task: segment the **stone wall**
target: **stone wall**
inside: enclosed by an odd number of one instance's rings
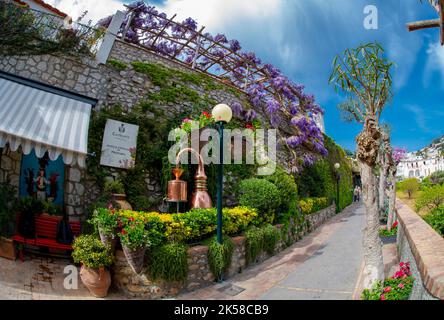
[[[401,262],[410,262],[411,271],[415,280],[410,300],[427,300],[444,299],[444,239],[436,232],[416,213],[398,199],[396,207],[399,224],[397,238],[398,255]]]
[[[183,283],[168,283],[161,281],[152,281],[143,273],[140,275],[135,274],[128,264],[122,251],[117,250],[116,255],[116,261],[112,269],[114,287],[120,291],[131,297],[151,299],[156,299],[175,296],[182,292],[187,292],[199,289],[214,284],[215,279],[209,268],[207,255],[208,251],[208,246],[195,246],[188,249],[188,273],[187,280]],[[292,244],[305,235],[316,229],[336,214],[336,206],[333,205],[329,207],[306,217],[307,224],[304,225],[302,230],[297,234],[289,234]],[[243,236],[239,236],[232,239],[235,245],[234,251],[230,268],[225,275],[225,279],[232,277],[246,269],[248,267],[245,256],[245,244],[246,238]],[[282,239],[276,244],[275,254],[285,249],[288,245]],[[271,257],[268,253],[262,252],[253,264],[258,264]]]
[[[20,178],[21,162],[22,154],[19,149],[17,152],[12,152],[9,148],[6,147],[1,149],[0,173],[0,183],[8,183],[17,189],[17,195],[19,191],[19,182]]]

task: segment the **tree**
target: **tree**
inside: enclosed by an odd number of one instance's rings
[[[359,46],[355,49],[348,49],[341,55],[335,56],[333,70],[329,82],[335,85],[335,88],[345,94],[347,100],[339,106],[344,114],[348,114],[350,119],[354,119],[359,123],[363,123],[363,129],[356,139],[357,143],[357,156],[360,168],[363,187],[363,198],[366,210],[366,224],[363,241],[364,253],[364,288],[371,288],[374,282],[384,279],[384,268],[382,258],[382,245],[379,235],[379,216],[377,199],[376,180],[374,172],[377,162],[381,137],[381,131],[379,125],[379,119],[385,105],[392,95],[392,79],[390,71],[393,64],[384,57],[384,51],[379,43],[370,43]]]
[[[395,210],[396,198],[396,179],[397,167],[404,157],[406,153],[406,149],[396,147],[392,149],[390,157],[391,161],[388,169],[388,202],[389,204],[387,222],[387,230],[390,231],[396,218]]]
[[[423,192],[421,194],[417,200],[415,204],[415,209],[418,211],[426,207],[431,210],[435,209],[442,205],[444,202],[444,186],[440,185],[436,185],[427,189]]]
[[[417,178],[411,178],[405,180],[400,183],[400,190],[401,190],[408,194],[409,199],[411,199],[412,195],[419,190],[420,184]]]

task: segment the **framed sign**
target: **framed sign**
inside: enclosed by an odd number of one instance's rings
[[[100,164],[106,166],[125,169],[133,168],[135,164],[137,145],[137,139],[139,126],[109,119],[108,118],[106,125],[103,139]]]

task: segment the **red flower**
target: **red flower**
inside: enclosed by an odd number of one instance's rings
[[[398,288],[404,289],[405,285],[403,283],[399,283],[401,284],[398,284]]]
[[[397,227],[398,225],[398,221],[395,221],[392,226],[393,229]]]
[[[136,220],[132,217],[130,217],[129,220],[133,222],[134,221]]]
[[[250,123],[246,125],[246,128],[251,130],[255,130],[255,127]]]
[[[380,300],[386,300],[385,296],[383,293],[380,297]]]
[[[211,117],[211,115],[207,112],[205,111],[201,114],[204,116],[208,119],[212,118]]]
[[[123,229],[121,232],[122,236],[123,235],[127,234],[126,230]]]
[[[390,286],[385,288],[384,289],[384,293],[386,293],[390,292],[392,288]]]

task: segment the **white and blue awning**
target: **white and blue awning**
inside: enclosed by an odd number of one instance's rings
[[[0,147],[4,147],[8,143],[11,150],[15,151],[21,146],[23,154],[28,154],[34,149],[38,158],[43,157],[47,151],[51,160],[55,160],[62,154],[65,165],[78,165],[84,168],[87,152],[88,132],[92,103],[84,99],[77,100],[75,95],[60,94],[55,90],[47,90],[43,87],[27,85],[26,82],[15,81],[0,74]]]

